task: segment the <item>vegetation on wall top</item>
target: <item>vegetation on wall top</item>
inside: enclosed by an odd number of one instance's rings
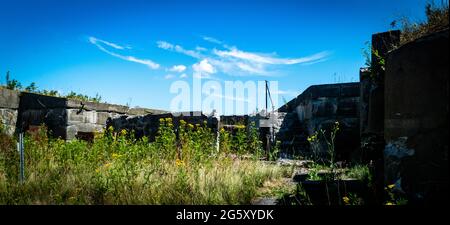
[[[427,3],[425,7],[426,21],[418,22],[413,21],[407,17],[399,19],[399,21],[401,24],[401,37],[400,44],[402,45],[424,36],[428,34],[442,30],[449,27],[449,6],[448,1],[441,0],[441,3],[437,4],[433,1]],[[396,26],[397,21],[393,21],[391,24],[392,28]]]
[[[74,92],[74,91],[69,92],[67,95],[61,95],[58,91],[52,90],[47,90],[45,89],[39,90],[35,82],[33,82],[29,85],[24,88],[23,87],[21,83],[17,80],[15,79],[11,79],[9,70],[6,74],[6,84],[4,87],[11,90],[15,90],[27,92],[32,93],[40,94],[48,96],[59,97],[74,99],[82,101],[87,101],[100,103],[102,98],[99,94],[97,94],[93,97]]]

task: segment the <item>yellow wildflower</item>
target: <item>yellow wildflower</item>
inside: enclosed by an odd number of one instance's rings
[[[175,161],[176,166],[184,166],[185,164],[183,160],[177,159],[176,158],[176,163]]]
[[[190,124],[188,124],[188,127],[192,129],[194,128],[194,125]]]
[[[392,185],[388,185],[388,187],[389,189],[393,189],[395,186],[395,184],[390,184]]]
[[[120,133],[123,137],[124,136],[127,134],[127,130],[126,129],[122,129]]]
[[[109,168],[112,164],[109,162],[105,164],[102,166],[106,169]]]
[[[113,153],[112,156],[113,159],[117,159],[121,157],[122,157],[122,155],[115,153]]]
[[[186,123],[186,121],[182,120],[180,120],[180,124],[184,126]]]
[[[388,202],[384,205],[394,205],[392,202]]]
[[[350,200],[346,195],[345,197],[344,195],[343,200],[345,204],[349,204]]]
[[[113,126],[109,126],[108,129],[109,132],[113,132],[114,130]]]
[[[308,142],[314,142],[317,138],[317,133],[316,133],[312,135],[307,138]]]

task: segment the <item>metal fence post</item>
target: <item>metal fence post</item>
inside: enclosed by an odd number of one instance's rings
[[[20,158],[20,171],[19,178],[21,185],[24,181],[24,150],[23,137],[23,133],[19,133],[19,143],[18,143]]]

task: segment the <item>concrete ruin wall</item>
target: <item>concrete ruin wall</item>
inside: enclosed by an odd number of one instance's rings
[[[134,115],[143,113],[152,114],[156,114],[163,113],[164,111],[140,108],[130,108],[125,106],[103,103],[87,102],[71,99],[56,97],[24,92],[12,92],[8,90],[10,92],[2,91],[2,97],[7,95],[3,93],[16,93],[16,95],[8,95],[8,111],[15,108],[17,124],[14,120],[14,126],[17,131],[26,131],[34,126],[38,126],[45,124],[48,128],[52,136],[70,140],[75,138],[79,135],[90,134],[101,131],[106,125],[107,121],[111,118],[118,117],[124,115]],[[14,132],[10,132],[12,135]]]
[[[197,112],[185,112],[175,116],[171,113],[148,114],[146,115],[135,115],[133,116],[125,115],[117,117],[112,117],[107,121],[106,125],[107,127],[112,126],[115,131],[119,131],[123,129],[134,132],[136,138],[140,138],[144,136],[148,137],[150,141],[154,141],[159,127],[161,118],[172,118],[172,122],[174,126],[174,129],[177,129],[182,119],[188,124],[197,125],[197,124],[203,126],[206,122],[207,127],[211,128],[213,132],[218,132],[219,118],[215,116],[210,116]]]
[[[346,159],[350,158],[350,154],[358,148],[359,144],[359,83],[344,83],[340,84],[316,85],[310,87],[303,92],[297,100],[299,104],[296,108],[297,114],[300,122],[305,124],[308,135],[312,135],[316,131],[323,129],[329,129],[334,125],[335,121],[339,121],[340,125],[336,141],[336,152],[342,159]],[[326,151],[326,149],[321,150]]]
[[[446,202],[448,198],[448,185],[449,181],[448,166],[448,122],[449,110],[448,106],[449,96],[449,54],[448,49],[449,29],[421,38],[404,45],[388,54],[386,60],[385,95],[385,119],[384,124],[385,128],[384,135],[386,142],[386,146],[384,150],[386,184],[396,183],[404,191],[412,201],[431,205],[435,203]]]
[[[299,123],[296,129],[288,127],[285,132],[297,132],[295,133],[306,132],[300,136],[305,144],[307,136],[311,135],[316,131],[323,129],[328,129],[334,125],[335,121],[339,121],[340,125],[340,130],[337,137],[336,144],[336,151],[340,158],[344,159],[348,159],[352,153],[356,151],[359,147],[359,102],[360,90],[358,81],[353,83],[346,83],[318,85],[311,86],[296,98],[289,102],[278,110],[284,118],[287,113],[296,113],[296,118],[289,117],[285,120],[293,120],[298,119]],[[293,121],[283,121],[280,130],[283,130],[283,126],[289,126]],[[303,152],[309,152],[309,149],[305,148]],[[323,147],[321,151],[327,151]]]
[[[16,125],[18,113],[19,103],[19,92],[7,89],[1,88],[0,89],[0,118],[1,126],[3,129],[3,131],[10,135],[14,134],[16,130]]]

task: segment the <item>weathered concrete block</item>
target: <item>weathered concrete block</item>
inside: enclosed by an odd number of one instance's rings
[[[168,111],[152,109],[142,108],[130,108],[127,113],[127,114],[132,115],[138,115],[155,114],[162,114],[169,113]]]
[[[93,124],[97,123],[97,116],[99,114],[95,111],[90,111],[74,109],[67,109],[68,120],[69,124],[71,122],[93,123]]]
[[[66,140],[70,140],[75,139],[78,131],[77,127],[74,125],[70,125],[66,127]]]
[[[117,113],[101,112],[97,112],[96,118],[96,122],[94,123],[101,125],[106,125],[107,122],[109,118],[111,118],[117,115]]]
[[[76,136],[78,132],[89,133],[101,132],[103,130],[103,126],[97,124],[87,123],[78,123],[74,124],[71,124],[66,127],[66,139],[69,140],[76,138]]]
[[[1,125],[4,131],[5,132],[10,135],[12,135],[14,134],[16,129],[16,125],[18,113],[18,111],[14,109],[1,109],[0,107],[0,119]]]
[[[0,108],[18,109],[19,107],[19,92],[3,88],[0,88]]]
[[[72,99],[67,99],[67,103],[66,107],[69,108],[79,109],[83,107],[85,109],[89,111],[93,111],[112,112],[122,113],[125,114],[129,109],[129,107],[125,106],[112,104],[102,103],[97,103],[93,102],[83,101]]]

